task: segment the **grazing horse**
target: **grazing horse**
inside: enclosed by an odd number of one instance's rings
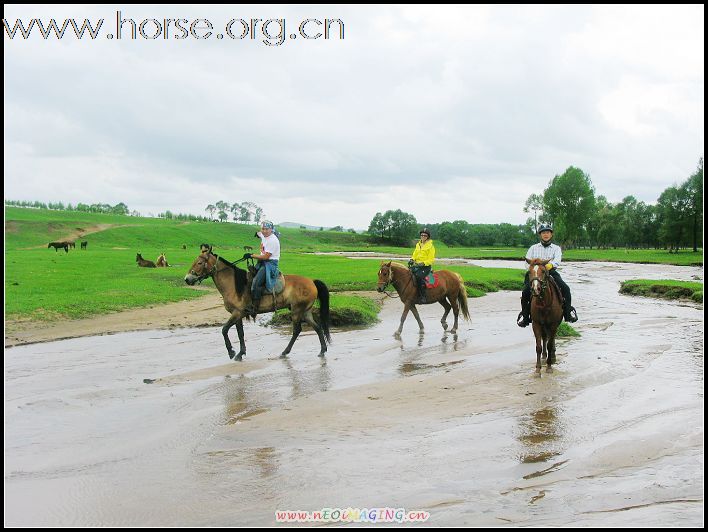
[[[231,315],[222,328],[222,334],[230,358],[240,361],[246,353],[243,324],[243,318],[250,316],[245,309],[251,301],[250,280],[246,271],[210,251],[206,251],[197,257],[185,278],[185,282],[191,286],[211,276],[224,301],[224,306]],[[302,320],[306,321],[317,333],[321,346],[320,357],[324,356],[327,350],[327,342],[331,342],[329,327],[329,290],[323,282],[296,275],[285,275],[285,286],[282,292],[276,295],[265,294],[260,301],[258,312],[270,312],[275,309],[290,308],[292,316],[293,333],[289,343],[280,356],[284,358],[288,354],[302,329]],[[240,351],[236,355],[228,336],[228,330],[236,324],[239,339]],[[312,308],[316,298],[320,303],[320,325],[313,319]]]
[[[58,241],[56,242],[51,242],[48,244],[48,248],[54,247],[55,248],[55,252],[59,250],[57,249],[63,248],[67,254],[69,250],[69,243],[64,241]]]
[[[136,263],[137,261],[139,267],[156,268],[156,264],[152,261],[143,259],[143,258],[140,253],[137,253],[136,258]]]
[[[446,331],[448,326],[446,319],[452,307],[454,316],[454,325],[450,332],[456,333],[458,328],[458,318],[460,309],[465,320],[470,320],[467,301],[467,294],[462,277],[457,273],[446,270],[436,270],[439,284],[436,288],[427,288],[427,304],[438,302],[446,309],[440,323]],[[417,284],[412,272],[400,263],[390,262],[382,262],[378,275],[378,291],[382,293],[389,284],[393,285],[404,305],[399,327],[394,336],[400,336],[409,311],[412,311],[422,333],[424,327],[415,305],[418,301],[418,291]]]
[[[66,242],[68,246],[75,249],[76,246],[75,241],[71,240]]]
[[[87,241],[82,241],[80,246],[82,250],[86,250],[87,248]]]
[[[549,261],[538,259],[526,259],[529,264],[529,279],[532,297],[531,304],[531,313],[532,325],[536,341],[536,352],[537,356],[536,373],[540,373],[542,364],[540,358],[547,359],[547,372],[552,372],[552,364],[556,362],[555,350],[555,339],[558,328],[563,318],[563,308],[560,290],[548,272],[546,265]]]
[[[156,267],[169,267],[169,265],[166,259],[164,252],[160,255],[159,255],[156,261]]]

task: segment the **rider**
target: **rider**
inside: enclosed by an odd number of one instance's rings
[[[559,246],[551,242],[553,235],[553,229],[551,225],[547,224],[543,224],[537,229],[540,236],[540,242],[531,246],[526,255],[526,259],[535,259],[548,260],[546,267],[560,289],[564,299],[564,319],[568,322],[576,322],[578,318],[575,310],[571,305],[571,294],[570,289],[561,277],[557,269],[561,263],[562,252]],[[530,311],[531,305],[531,293],[529,277],[529,273],[527,270],[525,278],[521,301],[522,309],[517,319],[517,324],[521,327],[525,327],[531,323]]]
[[[430,273],[432,265],[435,259],[435,248],[429,231],[426,227],[420,230],[420,239],[416,244],[415,249],[410,260],[409,259],[408,265],[416,280],[421,304],[427,303],[426,292],[425,279]]]
[[[272,292],[278,277],[279,273],[278,265],[280,256],[280,242],[274,231],[274,226],[272,222],[264,220],[261,224],[261,230],[255,234],[261,239],[261,249],[260,254],[247,253],[242,257],[258,259],[258,263],[256,267],[257,271],[252,282],[251,293],[252,302],[246,310],[254,319],[257,313],[264,286]]]

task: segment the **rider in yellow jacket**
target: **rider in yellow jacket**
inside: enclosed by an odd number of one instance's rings
[[[425,281],[425,279],[430,273],[432,265],[435,259],[435,248],[431,239],[429,229],[423,228],[420,232],[420,239],[416,244],[415,249],[409,262],[409,267],[416,280],[421,304],[427,303]]]

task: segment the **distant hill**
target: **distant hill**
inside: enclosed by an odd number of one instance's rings
[[[314,226],[296,222],[283,222],[276,224],[277,227],[294,228],[301,228],[303,227],[309,230],[319,230],[321,226]],[[326,226],[325,229],[329,229]]]
[[[300,229],[304,227],[307,230],[312,230],[319,231],[321,226],[316,226],[308,225],[303,223],[295,222],[281,222],[275,226],[280,227]],[[366,231],[361,229],[356,229],[357,233],[363,233]],[[332,229],[332,227],[324,226],[324,230],[328,230]],[[349,228],[344,227],[345,232]]]

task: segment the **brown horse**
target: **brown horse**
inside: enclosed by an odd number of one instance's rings
[[[82,250],[86,250],[87,248],[87,241],[82,241],[80,246]]]
[[[69,250],[69,243],[64,241],[57,241],[55,242],[51,242],[48,244],[48,248],[54,247],[55,249],[55,253],[59,249],[64,249],[67,254]]]
[[[156,267],[169,267],[169,265],[166,259],[164,252],[157,258],[156,263]]]
[[[137,261],[139,267],[156,268],[156,264],[152,261],[144,259],[143,258],[140,253],[137,253],[136,258],[136,263]]]
[[[214,254],[210,250],[206,250],[194,261],[184,281],[191,286],[211,276],[224,301],[224,306],[231,315],[222,328],[222,335],[230,358],[240,361],[246,353],[243,324],[243,317],[248,319],[249,315],[245,309],[251,301],[250,280],[248,273],[234,264]],[[329,327],[329,290],[323,282],[296,275],[285,275],[285,287],[278,295],[266,294],[260,300],[258,312],[271,312],[275,309],[289,308],[292,314],[293,334],[281,357],[287,356],[301,331],[303,320],[310,324],[317,333],[321,346],[320,357],[324,356],[327,350],[327,342],[331,342]],[[236,355],[228,336],[228,330],[236,324],[239,339],[240,351]],[[320,317],[321,325],[317,324],[312,314],[312,307],[317,298],[320,303]]]
[[[540,358],[547,359],[547,372],[552,372],[552,366],[556,361],[555,337],[559,326],[563,318],[563,309],[560,291],[545,267],[549,260],[533,259],[526,259],[529,264],[529,280],[531,288],[531,311],[532,325],[536,341],[536,352],[537,356],[536,373],[540,373],[542,364]]]
[[[399,327],[394,336],[400,336],[409,311],[412,311],[414,316],[418,323],[421,332],[425,329],[415,306],[418,300],[418,293],[417,284],[412,272],[400,263],[390,262],[382,262],[378,275],[378,291],[382,293],[389,284],[393,285],[404,305]],[[435,288],[427,288],[427,304],[438,302],[444,307],[445,311],[441,321],[443,327],[446,331],[448,326],[446,320],[451,308],[454,314],[454,325],[450,332],[456,333],[458,328],[458,318],[460,309],[465,320],[470,320],[467,301],[467,295],[463,279],[459,274],[446,270],[436,270],[440,284]]]

